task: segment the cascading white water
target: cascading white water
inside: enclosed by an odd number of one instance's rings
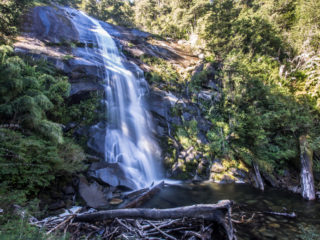
[[[137,77],[130,71],[125,68],[123,64],[117,47],[113,39],[101,25],[98,20],[94,19],[79,11],[69,8],[65,8],[71,17],[72,22],[79,32],[79,37],[81,42],[95,44],[94,48],[86,48],[86,51],[94,51],[96,56],[101,57],[104,65],[104,76],[105,102],[107,110],[107,123],[105,145],[105,158],[107,162],[115,163],[116,161],[123,168],[127,177],[133,180],[138,189],[152,183],[157,177],[157,170],[154,163],[154,156],[159,154],[159,150],[155,141],[150,133],[151,125],[150,117],[145,109],[143,101],[143,96],[147,89],[147,83],[143,77]],[[142,72],[138,68],[136,70]]]

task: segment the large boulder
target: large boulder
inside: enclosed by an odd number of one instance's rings
[[[93,163],[90,168],[88,173],[90,177],[91,177],[102,183],[107,184],[114,187],[125,187],[129,189],[135,189],[136,185],[132,179],[127,178],[127,176],[125,172],[119,163],[114,163],[100,162],[98,163]]]
[[[85,201],[88,206],[94,208],[105,207],[109,204],[103,192],[103,189],[101,185],[100,185],[96,182],[89,184],[86,178],[82,176],[79,180],[78,190],[80,195],[84,201]]]
[[[172,108],[178,106],[186,107],[186,105],[183,100],[182,100],[178,98],[174,95],[172,93],[161,90],[157,88],[153,88],[149,93],[147,97],[146,96],[147,99],[149,110],[153,115],[156,118],[160,118],[159,123],[160,125],[164,127],[168,127],[168,123],[170,124],[181,125],[182,121],[180,116],[175,116],[170,112],[172,112]]]
[[[76,29],[69,19],[65,12],[61,9],[48,6],[34,7],[29,13],[24,16],[24,20],[22,26],[22,30],[30,36],[40,40],[46,42],[53,44],[60,44],[64,42],[73,42],[78,41],[79,35]]]
[[[88,140],[87,145],[91,151],[95,152],[93,153],[104,158],[105,152],[105,146],[106,128],[106,124],[102,122],[99,122],[99,123],[95,125],[90,127],[87,133]]]
[[[157,88],[153,88],[149,93],[147,102],[149,103],[149,109],[152,113],[157,115],[167,120],[170,112],[171,105],[170,101],[168,101],[167,97],[168,93]]]
[[[130,29],[125,27],[113,25],[113,24],[108,23],[100,21],[100,25],[112,36],[123,40],[130,41],[139,42],[148,38],[152,35],[151,34],[137,29]]]
[[[92,34],[88,34],[88,41],[92,42],[92,46],[86,47],[86,43],[81,43],[78,31],[70,19],[74,17],[62,8],[46,6],[32,8],[24,17],[21,29],[23,33],[17,38],[17,42],[14,44],[16,52],[22,55],[27,55],[37,60],[41,59],[51,63],[58,69],[62,71],[69,76],[71,87],[70,95],[85,95],[83,93],[95,92],[104,90],[100,83],[104,80],[104,63],[101,57],[93,50],[97,40],[93,36]]]

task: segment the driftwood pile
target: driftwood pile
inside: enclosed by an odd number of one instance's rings
[[[142,208],[110,210],[80,213],[82,209],[78,209],[76,212],[58,217],[53,217],[40,221],[32,218],[31,223],[37,226],[46,229],[47,234],[58,232],[66,234],[67,232],[71,235],[71,239],[102,239],[169,239],[173,240],[178,239],[187,239],[194,240],[199,239],[203,240],[216,239],[223,239],[236,240],[231,219],[231,210],[232,202],[227,199],[216,204],[204,204],[168,209],[150,209]]]

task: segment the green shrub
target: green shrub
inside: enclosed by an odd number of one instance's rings
[[[61,128],[58,124],[48,120],[46,114],[53,116],[53,120],[58,120],[57,117],[58,110],[64,103],[65,98],[69,95],[70,85],[67,79],[54,75],[50,75],[38,70],[36,66],[32,66],[22,59],[14,55],[11,47],[7,46],[0,46],[0,56],[1,60],[0,65],[0,114],[1,118],[0,123],[6,124],[7,122],[19,124],[24,128],[37,131],[48,138],[61,144],[63,140]]]
[[[48,187],[55,178],[61,176],[66,177],[72,173],[80,171],[84,169],[83,162],[85,156],[81,148],[74,144],[70,140],[66,140],[64,144],[53,144],[51,141],[43,139],[35,135],[27,136],[15,131],[4,129],[0,129],[0,182],[4,183],[12,189],[23,190],[26,194],[31,195],[38,193],[40,189]]]

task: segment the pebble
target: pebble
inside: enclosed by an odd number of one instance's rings
[[[262,233],[266,231],[266,229],[267,228],[263,227],[258,230],[261,234]]]
[[[272,217],[269,216],[266,218],[272,222],[276,222],[278,220]]]
[[[280,228],[280,225],[276,223],[272,223],[268,225],[270,226],[268,227],[276,228]]]
[[[257,200],[250,200],[246,202],[248,205],[252,205],[257,203]]]
[[[263,202],[269,206],[273,206],[273,203],[267,200],[263,200]]]
[[[275,237],[275,233],[269,232],[267,231],[262,233],[263,235],[264,236],[270,238],[271,238]]]
[[[117,205],[123,202],[123,200],[118,198],[114,198],[112,199],[108,202],[112,205]]]

